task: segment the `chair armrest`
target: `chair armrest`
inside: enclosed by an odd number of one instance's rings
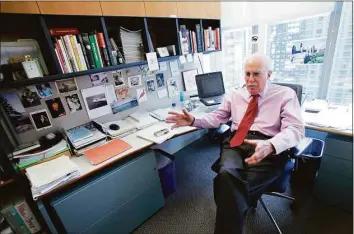
[[[302,154],[303,154],[306,149],[310,146],[313,140],[312,138],[308,138],[306,137],[302,139],[298,145],[290,149],[291,153],[292,156],[294,157],[298,157]]]

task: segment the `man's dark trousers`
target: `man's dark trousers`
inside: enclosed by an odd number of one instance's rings
[[[214,180],[214,198],[217,208],[215,230],[215,234],[241,234],[243,229],[243,225],[245,213],[253,203],[255,203],[264,191],[276,180],[281,173],[288,158],[288,153],[284,152],[278,155],[270,155],[266,157],[261,161],[254,165],[249,165],[243,161],[254,153],[255,147],[246,143],[234,148],[230,148],[230,140],[234,134],[231,137],[224,140],[221,145],[221,151],[220,158],[213,164],[212,169],[218,174]],[[253,132],[249,131],[245,139],[256,140],[265,140],[271,138],[258,132]]]

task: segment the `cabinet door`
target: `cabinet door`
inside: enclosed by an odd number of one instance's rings
[[[181,18],[202,18],[203,15],[201,11],[202,7],[202,2],[177,2],[178,17]]]
[[[100,2],[101,6],[103,15],[106,16],[145,16],[145,9],[144,2],[124,2],[106,1],[102,1]]]
[[[47,2],[37,1],[41,13],[44,14],[70,15],[102,15],[101,7],[99,2],[97,1],[89,1],[85,2],[79,1],[65,2],[61,2],[55,1]]]
[[[201,18],[210,19],[220,19],[221,17],[221,3],[219,2],[202,2],[202,11],[203,17]]]
[[[177,15],[177,3],[175,2],[144,2],[145,6],[145,8],[146,16],[153,17],[176,17]]]
[[[39,14],[40,12],[38,7],[37,2],[18,2],[10,1],[8,2],[0,2],[0,12],[3,13],[15,13],[34,14]]]

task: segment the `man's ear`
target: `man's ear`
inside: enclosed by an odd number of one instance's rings
[[[272,73],[272,71],[268,71],[268,79],[271,77]]]

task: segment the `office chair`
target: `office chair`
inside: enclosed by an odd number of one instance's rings
[[[318,158],[322,156],[324,146],[324,142],[318,139],[308,138],[305,137],[299,144],[299,145],[288,150],[291,159],[285,165],[283,170],[281,174],[275,181],[263,194],[264,195],[274,196],[286,199],[292,201],[291,206],[292,209],[295,208],[295,198],[288,196],[283,194],[288,186],[289,185],[292,172],[296,170],[298,164],[297,162],[299,157]],[[302,92],[302,86],[296,84],[278,83],[274,83],[276,84],[292,88],[296,93],[300,104],[301,104]],[[278,233],[282,234],[280,229],[273,216],[265,204],[261,196],[258,200],[264,209],[274,225],[278,231]],[[216,132],[222,136],[223,132],[229,130],[230,126],[226,124],[222,124]],[[257,206],[257,201],[251,201],[251,207],[254,211]],[[315,154],[315,156],[312,155]]]

